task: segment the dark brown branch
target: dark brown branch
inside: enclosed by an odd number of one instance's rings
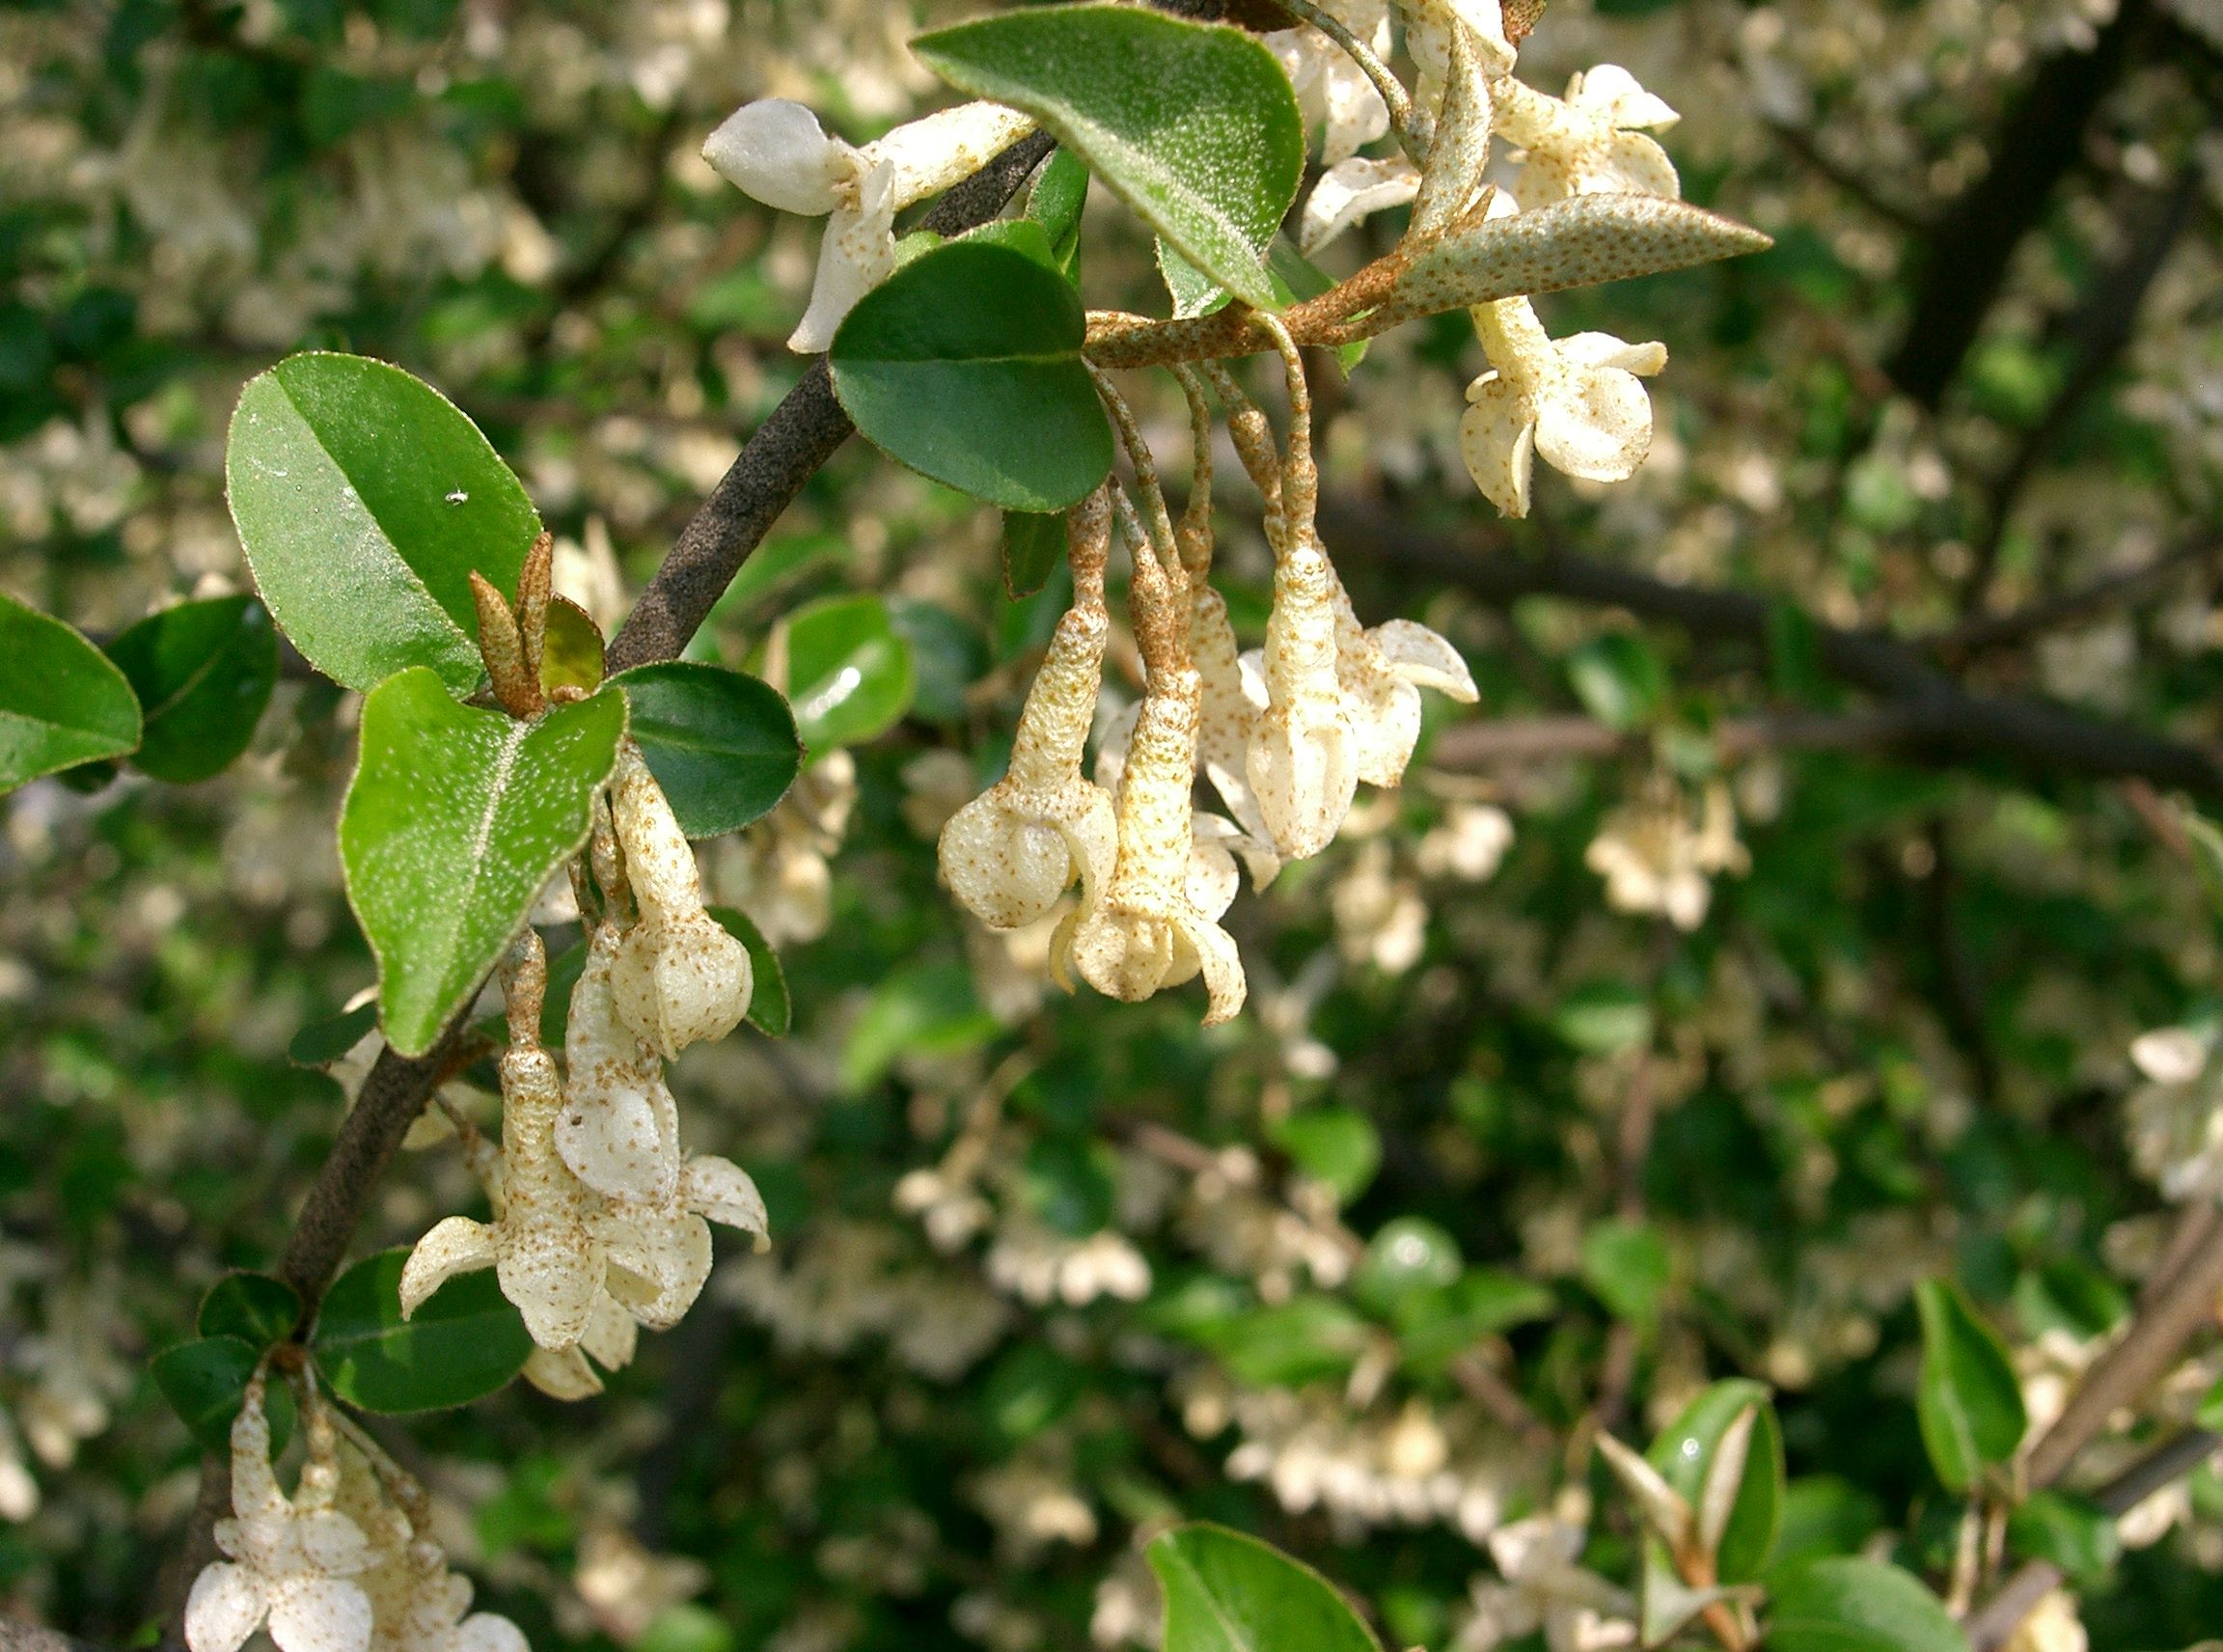
[[[1927,407],[1937,407],[2001,289],[2013,254],[2045,213],[2057,186],[2081,158],[2086,130],[2100,103],[2122,75],[2149,10],[2148,0],[2124,0],[2091,51],[2061,50],[2046,58],[2010,108],[1992,144],[1990,166],[1938,217],[1938,227],[1925,252],[1912,317],[1886,370],[1904,392]]]
[[[1998,556],[2017,507],[2027,484],[2079,409],[2114,367],[2131,342],[2144,298],[2198,206],[2206,175],[2197,163],[2186,163],[2175,184],[2158,198],[2122,256],[2102,268],[2090,283],[2067,329],[2072,341],[2072,366],[2038,421],[2025,431],[1989,491],[1985,525],[1973,550],[1970,572],[1963,591],[1963,611],[1980,612],[1997,571]]]
[[[1917,649],[1881,632],[1815,625],[1820,662],[1831,675],[1884,701],[1898,724],[1889,730],[1893,747],[1929,762],[1962,764],[1995,760],[2035,775],[2143,780],[2208,799],[2223,799],[2223,753],[2114,721],[2091,718],[2038,702],[1972,695],[1923,658]],[[1500,607],[1531,595],[1552,595],[1608,607],[1676,625],[1699,641],[1731,644],[1758,651],[1769,646],[1770,602],[1755,593],[1668,584],[1631,569],[1561,553],[1529,556],[1408,526],[1379,506],[1342,500],[1323,504],[1323,523],[1330,537],[1368,547],[1370,553]]]
[[[2206,530],[2145,564],[2105,575],[2083,587],[2004,613],[1976,618],[1926,641],[1924,647],[1943,663],[1958,667],[1978,655],[2016,646],[2045,632],[2092,618],[2115,604],[2140,601],[2168,585],[2170,579],[2187,567],[2211,563],[2223,550],[2223,534]]]
[[[687,526],[611,645],[608,663],[612,672],[677,656],[747,559],[808,481],[855,428],[834,395],[826,364],[821,357],[759,427]],[[1038,134],[1012,146],[980,172],[949,192],[919,226],[946,236],[992,219],[1053,147],[1048,136]]]

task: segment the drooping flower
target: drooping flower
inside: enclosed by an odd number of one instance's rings
[[[215,1523],[216,1547],[230,1559],[208,1565],[197,1576],[187,1600],[183,1628],[190,1652],[234,1652],[264,1622],[281,1652],[367,1652],[374,1624],[371,1604],[356,1579],[371,1562],[366,1532],[333,1505],[339,1477],[327,1429],[312,1432],[310,1459],[302,1471],[297,1497],[288,1501],[272,1472],[264,1377],[259,1371],[250,1381],[231,1433],[233,1517]]]
[[[1512,193],[1521,209],[1528,209],[1582,193],[1624,192],[1679,198],[1679,178],[1663,148],[1643,132],[1670,127],[1680,116],[1659,96],[1645,91],[1629,70],[1608,63],[1571,77],[1565,98],[1556,98],[1509,78],[1498,100],[1496,130],[1527,152]]]
[[[676,1107],[658,1060],[619,1014],[616,989],[618,959],[629,934],[612,922],[597,928],[590,940],[586,962],[572,994],[565,1030],[565,1105],[555,1122],[554,1141],[565,1168],[589,1188],[607,1197],[658,1199],[669,1196],[677,1179],[679,1161]]]
[[[1461,452],[1477,487],[1507,516],[1526,515],[1533,456],[1539,455],[1568,476],[1601,482],[1623,481],[1635,473],[1651,449],[1653,419],[1649,398],[1638,378],[1660,372],[1667,355],[1661,344],[1630,344],[1608,334],[1587,331],[1557,342],[1549,338],[1527,298],[1515,297],[1475,306],[1471,317],[1493,369],[1470,383],[1460,429]]]
[[[895,271],[894,214],[968,177],[1031,128],[1029,118],[996,104],[973,101],[902,125],[860,148],[825,133],[813,112],[798,102],[775,98],[748,103],[718,127],[702,147],[705,160],[745,193],[780,210],[829,217],[810,307],[787,344],[800,354],[824,351],[854,303]]]
[[[1350,808],[1358,778],[1358,743],[1337,675],[1335,577],[1323,548],[1308,530],[1292,537],[1278,555],[1262,665],[1268,703],[1255,721],[1249,749],[1247,776],[1263,816],[1284,857],[1299,860],[1317,853],[1332,840]]]
[[[753,993],[753,969],[746,947],[704,910],[698,864],[670,805],[636,744],[625,741],[611,785],[612,818],[641,919],[621,936],[612,962],[611,988],[618,1013],[642,1042],[667,1060],[696,1041],[721,1038],[739,1024]]]
[[[1076,589],[1073,604],[1059,621],[1023,709],[1005,777],[952,815],[939,835],[940,868],[959,902],[994,930],[1014,930],[1042,918],[1079,875],[1084,904],[1111,872],[1117,851],[1117,829],[1111,796],[1082,774],[1084,746],[1094,715],[1110,621],[1103,596],[1104,564],[1109,549],[1112,504],[1102,490],[1073,509],[1069,544]]]
[[[1362,626],[1339,579],[1334,579],[1332,593],[1335,620],[1337,679],[1355,736],[1357,778],[1383,788],[1399,786],[1418,738],[1422,720],[1419,688],[1430,687],[1462,703],[1475,703],[1479,695],[1467,665],[1450,644],[1434,631],[1412,620],[1395,617],[1371,629]]]
[[[531,929],[504,974],[511,1042],[498,1064],[504,1104],[502,1200],[494,1222],[485,1225],[460,1215],[443,1219],[417,1243],[398,1281],[400,1306],[405,1319],[450,1278],[492,1265],[504,1295],[517,1307],[535,1344],[551,1350],[571,1347],[584,1335],[606,1273],[602,1249],[589,1229],[591,1197],[557,1152],[556,1129],[566,1103],[554,1060],[536,1041],[547,969],[538,938]]]
[[[428,1535],[429,1514],[422,1489],[409,1482],[406,1509],[390,1499],[378,1473],[361,1449],[342,1442],[337,1505],[359,1526],[369,1538],[370,1563],[356,1580],[370,1603],[374,1624],[370,1652],[529,1652],[525,1637],[513,1622],[494,1612],[468,1612],[473,1591],[469,1580],[450,1572],[444,1552]]]
[[[1187,593],[1138,537],[1132,591],[1136,633],[1145,660],[1146,689],[1128,749],[1115,803],[1117,854],[1113,872],[1094,895],[1084,897],[1053,944],[1053,973],[1063,982],[1069,965],[1106,995],[1134,1003],[1202,974],[1208,991],[1207,1026],[1221,1023],[1239,1011],[1247,989],[1234,941],[1192,896],[1193,812],[1200,681],[1186,653]]]
[[[604,1288],[597,1296],[579,1342],[566,1349],[551,1350],[535,1346],[520,1373],[534,1388],[555,1399],[571,1401],[588,1398],[604,1391],[597,1365],[603,1370],[619,1370],[632,1363],[638,1343],[639,1324],[608,1291],[606,1276]]]
[[[1586,1540],[1582,1528],[1550,1514],[1540,1514],[1501,1527],[1490,1534],[1487,1545],[1505,1582],[1476,1581],[1470,1587],[1472,1614],[1455,1641],[1459,1652],[1482,1652],[1543,1629],[1549,1652],[1596,1652],[1635,1645],[1634,1604],[1626,1593],[1577,1562]]]
[[[672,1195],[660,1200],[611,1199],[591,1219],[591,1227],[608,1259],[608,1290],[636,1320],[651,1330],[663,1330],[676,1324],[700,1293],[713,1262],[709,1221],[763,1237],[769,1230],[762,1198],[749,1174],[724,1158],[705,1155],[686,1159]]]

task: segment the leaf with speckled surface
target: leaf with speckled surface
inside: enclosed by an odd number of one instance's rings
[[[624,695],[608,691],[554,710],[531,725],[455,703],[433,670],[421,666],[397,675],[373,690],[363,705],[360,760],[341,815],[340,847],[349,900],[379,962],[382,1021],[388,1041],[404,1056],[428,1050],[451,1015],[470,999],[524,922],[542,885],[586,841],[593,793],[609,777],[628,717]]]
[[[1261,254],[1297,194],[1306,143],[1295,93],[1270,51],[1240,30],[1181,20],[1125,6],[1089,4],[1041,7],[987,17],[923,36],[913,42],[914,54],[952,85],[1032,115],[1195,268],[1257,309],[1279,308]]]
[[[258,587],[279,626],[313,666],[348,687],[364,691],[409,666],[429,666],[457,694],[472,690],[481,675],[469,575],[476,570],[508,595],[541,524],[523,486],[473,423],[435,390],[397,367],[363,357],[314,351],[288,358],[245,386],[231,425],[225,464],[232,513]]]

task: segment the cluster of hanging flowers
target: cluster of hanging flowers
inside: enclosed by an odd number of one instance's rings
[[[257,1629],[265,1627],[280,1652],[528,1652],[524,1636],[510,1620],[489,1612],[468,1613],[472,1584],[449,1571],[444,1554],[429,1537],[430,1509],[424,1490],[367,1435],[324,1403],[306,1374],[299,1387],[306,1446],[295,1494],[288,1499],[273,1471],[264,1372],[252,1377],[231,1432],[232,1518],[217,1522],[213,1537],[224,1558],[200,1572],[188,1596],[183,1631],[191,1652],[235,1652]]]
[[[1441,636],[1407,620],[1362,625],[1318,534],[1307,386],[1295,337],[1276,316],[1246,313],[1244,350],[1270,339],[1285,366],[1291,418],[1283,442],[1221,365],[1167,350],[1124,358],[1171,366],[1190,402],[1194,458],[1187,511],[1173,524],[1135,418],[1099,370],[1098,388],[1127,449],[1135,494],[1114,480],[1068,512],[1073,594],[1025,702],[1006,776],[949,818],[939,839],[942,872],[959,902],[994,932],[1051,926],[1050,974],[1131,1002],[1201,976],[1211,1025],[1236,1014],[1247,995],[1244,967],[1222,921],[1246,867],[1255,888],[1336,840],[1360,785],[1398,786],[1420,735],[1422,687],[1471,702],[1477,695],[1466,664]],[[1591,332],[1554,341],[1526,294],[1753,250],[1765,236],[1680,206],[1676,170],[1652,136],[1677,116],[1616,66],[1595,68],[1554,98],[1514,78],[1517,48],[1538,8],[1521,0],[1291,0],[1302,26],[1267,36],[1309,121],[1324,129],[1323,176],[1307,201],[1300,238],[1310,251],[1376,210],[1410,205],[1411,224],[1397,251],[1341,288],[1354,339],[1409,317],[1466,305],[1491,368],[1469,387],[1460,444],[1476,484],[1506,515],[1525,514],[1534,456],[1578,479],[1626,480],[1647,456],[1653,413],[1642,380],[1664,367],[1665,348]],[[1025,118],[991,103],[970,103],[905,125],[860,149],[829,136],[804,106],[773,98],[744,106],[710,137],[703,153],[723,176],[771,206],[830,216],[810,311],[791,346],[823,349],[849,306],[895,267],[892,211],[954,181],[1028,129]],[[1263,650],[1242,653],[1210,577],[1212,399],[1262,499],[1275,585]],[[1141,699],[1103,730],[1092,768],[1087,757],[1112,624],[1104,584],[1115,536],[1131,554],[1127,615],[1143,675]],[[1506,189],[1484,181],[1496,134],[1521,149],[1519,179]],[[1418,73],[1409,92],[1383,63],[1396,21]],[[1145,317],[1104,316],[1104,343],[1150,329]],[[1361,149],[1392,133],[1401,153],[1370,157]]]
[[[674,1326],[700,1293],[713,1264],[709,1221],[766,1237],[765,1205],[749,1174],[723,1158],[683,1152],[677,1109],[662,1064],[693,1043],[724,1037],[746,1014],[755,981],[747,949],[705,910],[696,856],[636,742],[626,738],[596,810],[588,848],[571,871],[587,931],[586,960],[569,1001],[561,1065],[540,1040],[548,970],[541,938],[529,926],[505,955],[500,973],[509,1038],[498,1064],[503,1109],[499,1149],[458,1126],[493,1209],[491,1223],[454,1215],[434,1225],[415,1246],[398,1283],[405,1317],[453,1276],[491,1266],[536,1346],[524,1374],[556,1398],[579,1398],[601,1390],[591,1358],[611,1369],[630,1361],[639,1329]],[[517,616],[488,587],[478,591],[481,636],[498,697],[517,716],[539,712],[537,644],[526,616],[546,576],[538,548],[521,579]]]

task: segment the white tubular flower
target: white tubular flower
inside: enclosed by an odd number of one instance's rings
[[[850,307],[895,271],[894,214],[966,178],[1032,127],[1029,119],[997,104],[977,102],[955,106],[896,128],[859,148],[825,133],[811,110],[786,99],[764,99],[744,106],[716,129],[703,146],[704,159],[744,192],[778,209],[808,215],[829,215],[810,304],[788,344],[799,354],[824,351]]]
[[[1111,502],[1101,491],[1074,509],[1071,518],[1076,594],[1074,604],[1060,620],[1022,711],[1006,776],[951,816],[939,835],[938,854],[942,872],[959,902],[992,929],[1013,930],[1043,918],[1079,874],[1084,905],[1110,873],[1117,853],[1117,829],[1111,796],[1082,775],[1084,747],[1100,691],[1102,660],[1110,627],[1101,585],[1110,531]]]
[[[1643,799],[1609,812],[1585,853],[1585,864],[1606,880],[1607,904],[1618,912],[1665,917],[1681,930],[1696,929],[1710,907],[1713,877],[1723,872],[1741,874],[1749,868],[1749,856],[1737,838],[1734,808],[1726,785],[1716,778],[1705,785],[1699,817],[1694,821],[1681,788],[1662,776],[1649,787]]]
[[[440,1222],[416,1244],[399,1280],[399,1304],[405,1319],[450,1278],[492,1265],[504,1295],[518,1308],[535,1345],[553,1350],[570,1347],[584,1335],[604,1279],[604,1257],[588,1225],[590,1196],[559,1155],[555,1132],[566,1102],[553,1058],[535,1041],[546,969],[537,938],[534,935],[508,981],[510,1044],[498,1064],[504,1104],[502,1195],[494,1223],[482,1224],[458,1215]]]
[[[618,1013],[616,983],[619,956],[630,935],[612,922],[596,929],[570,1003],[565,1033],[566,1103],[556,1122],[553,1139],[565,1168],[590,1189],[610,1198],[660,1199],[670,1196],[679,1172],[676,1108],[658,1060]]]
[[[1233,1017],[1247,994],[1241,962],[1232,938],[1200,909],[1191,894],[1193,794],[1199,681],[1193,667],[1154,670],[1128,751],[1117,801],[1117,863],[1098,899],[1083,901],[1053,945],[1053,972],[1062,982],[1068,962],[1098,991],[1135,1003],[1203,974],[1208,995],[1207,1027]],[[1148,547],[1137,548],[1139,566],[1151,556]]]
[[[643,1325],[659,1331],[676,1324],[699,1296],[713,1264],[708,1220],[764,1237],[769,1226],[761,1197],[749,1174],[720,1156],[698,1156],[687,1161],[672,1197],[661,1202],[612,1200],[593,1221],[594,1230],[608,1256],[610,1293]]]
[[[1250,873],[1254,889],[1263,889],[1279,872],[1280,861],[1276,847],[1261,826],[1256,835],[1225,817],[1198,808],[1192,811],[1191,860],[1187,885],[1193,904],[1214,922],[1225,913],[1239,890],[1241,878],[1238,863]],[[1110,723],[1102,737],[1094,772],[1097,784],[1117,798],[1140,707],[1139,701],[1123,708]]]
[[[411,1516],[388,1499],[377,1473],[360,1449],[342,1446],[338,1504],[368,1534],[370,1563],[357,1580],[370,1604],[375,1626],[370,1652],[529,1652],[524,1635],[509,1619],[490,1612],[467,1613],[473,1591],[468,1580],[450,1572],[443,1551],[413,1523]],[[425,1518],[422,1491],[413,1486],[413,1506],[420,1521]]]
[[[1335,577],[1321,544],[1306,532],[1287,546],[1277,562],[1262,666],[1269,703],[1254,724],[1248,757],[1247,777],[1275,840],[1284,857],[1299,860],[1317,853],[1333,840],[1351,807],[1358,775],[1358,742],[1337,676]]]
[[[1363,69],[1323,32],[1307,26],[1266,34],[1263,41],[1280,62],[1295,90],[1307,131],[1316,125],[1324,128],[1322,163],[1331,168],[1354,155],[1358,149],[1388,131],[1388,110]],[[1321,0],[1322,7],[1384,58],[1392,46],[1386,0]]]
[[[1610,335],[1588,331],[1555,343],[1548,336],[1525,296],[1474,306],[1473,320],[1493,369],[1470,383],[1459,435],[1462,454],[1477,486],[1505,516],[1526,516],[1534,455],[1572,477],[1600,482],[1623,481],[1633,475],[1649,453],[1653,427],[1652,404],[1639,377],[1658,373],[1666,363],[1666,349],[1657,342],[1632,345]]]
[[[311,1458],[302,1473],[297,1500],[286,1498],[269,1464],[270,1433],[264,1403],[264,1379],[259,1372],[250,1382],[231,1433],[233,1518],[215,1523],[214,1542],[229,1560],[210,1564],[195,1579],[186,1606],[184,1631],[190,1652],[234,1652],[264,1622],[281,1652],[367,1652],[374,1624],[371,1603],[354,1579],[372,1558],[365,1532],[354,1521],[332,1506],[338,1480],[328,1430],[311,1432]]]
[[[1337,679],[1355,737],[1357,778],[1378,787],[1399,786],[1421,730],[1420,687],[1432,688],[1462,703],[1474,703],[1479,697],[1467,664],[1445,639],[1416,622],[1396,617],[1370,630],[1361,625],[1339,578],[1333,584]]]
[[[745,1014],[753,992],[753,968],[745,947],[704,910],[696,857],[637,745],[625,741],[610,790],[614,831],[624,853],[627,877],[640,909],[640,922],[621,937],[613,962],[611,987],[619,1015],[646,1047],[668,1060],[695,1041],[724,1037]]]
[[[1508,79],[1503,85],[1496,114],[1496,130],[1527,152],[1512,193],[1524,210],[1582,193],[1624,192],[1679,198],[1679,177],[1665,151],[1643,131],[1664,129],[1679,121],[1678,113],[1658,96],[1645,91],[1629,71],[1610,63],[1572,76],[1564,100]]]
[[[1482,1652],[1543,1628],[1549,1652],[1595,1652],[1636,1644],[1635,1626],[1622,1621],[1634,1613],[1634,1602],[1622,1590],[1577,1563],[1586,1537],[1581,1528],[1546,1513],[1501,1527],[1489,1535],[1488,1546],[1505,1583],[1477,1580],[1470,1585],[1472,1615],[1454,1642],[1457,1652]]]

